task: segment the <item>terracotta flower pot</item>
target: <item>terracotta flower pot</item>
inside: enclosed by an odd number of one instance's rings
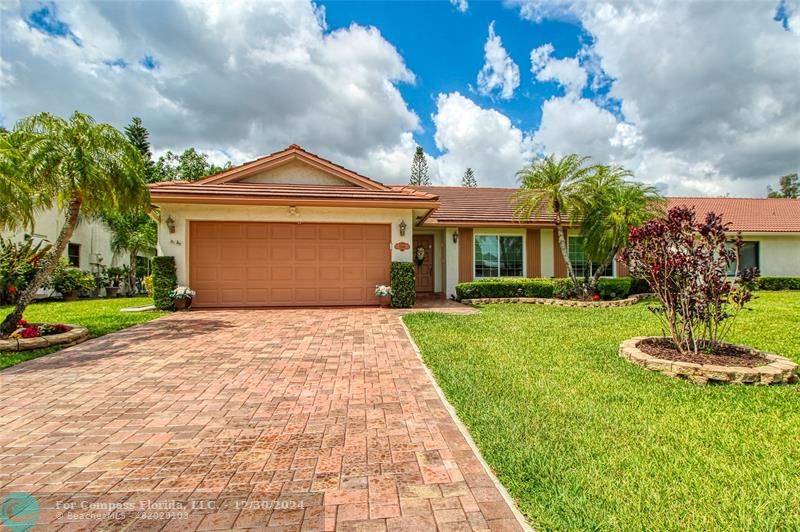
[[[391,305],[391,296],[379,296],[379,300],[381,308],[389,308]]]
[[[184,311],[188,310],[191,306],[192,302],[192,298],[174,298],[175,309],[178,311]]]
[[[108,298],[112,298],[117,296],[119,291],[119,287],[107,286],[106,288],[105,286],[106,296]]]

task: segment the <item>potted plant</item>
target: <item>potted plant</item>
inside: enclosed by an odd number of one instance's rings
[[[170,292],[170,296],[173,300],[175,309],[180,311],[187,310],[191,307],[192,300],[195,294],[195,291],[185,286],[179,286]]]
[[[106,284],[105,288],[106,292],[106,297],[111,298],[117,296],[120,288],[120,283],[124,272],[123,268],[117,267],[108,267],[106,270]]]
[[[390,307],[391,303],[392,290],[390,286],[381,285],[377,285],[375,289],[375,294],[379,299],[381,307]]]
[[[62,258],[56,267],[49,283],[50,288],[62,294],[64,301],[73,301],[77,300],[82,292],[89,292],[94,288],[95,284],[94,276],[90,273],[82,271],[70,265],[66,259]]]

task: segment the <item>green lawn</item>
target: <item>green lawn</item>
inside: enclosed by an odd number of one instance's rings
[[[167,314],[162,312],[122,313],[120,309],[128,307],[139,307],[152,304],[152,299],[147,297],[127,298],[84,300],[73,302],[56,302],[34,303],[25,312],[24,319],[31,322],[66,323],[86,326],[92,336],[100,336],[142,323]],[[12,366],[21,362],[58,351],[60,346],[29,351],[0,353],[0,369]],[[0,307],[0,316],[4,316],[10,311],[11,307]]]
[[[697,386],[636,367],[617,356],[619,342],[631,336],[660,333],[656,320],[643,304],[617,309],[578,309],[529,305],[488,305],[478,315],[410,314],[404,318],[432,371],[491,466],[534,527],[544,529],[676,530],[681,529],[800,529],[800,384],[769,387],[737,386]],[[800,292],[760,292],[751,312],[743,314],[730,340],[759,347],[800,361]]]

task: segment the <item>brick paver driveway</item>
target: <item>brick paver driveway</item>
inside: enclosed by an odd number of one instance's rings
[[[42,508],[39,522],[53,528],[63,524],[66,529],[193,530],[276,527],[281,529],[432,530],[520,529],[518,521],[443,405],[407,337],[395,311],[371,309],[224,311],[175,314],[0,372],[0,495],[16,492],[33,493]]]

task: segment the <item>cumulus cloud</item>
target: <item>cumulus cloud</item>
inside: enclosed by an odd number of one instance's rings
[[[569,95],[576,96],[583,90],[587,83],[588,75],[576,57],[571,58],[555,59],[551,55],[555,49],[550,42],[531,51],[531,70],[539,81],[553,81],[561,85]]]
[[[500,36],[495,33],[493,20],[489,26],[489,35],[484,46],[485,56],[485,62],[477,78],[478,91],[485,96],[498,93],[500,98],[509,99],[513,96],[515,89],[520,85],[520,74],[518,65],[512,60],[503,46]]]
[[[606,98],[620,102],[621,119],[604,109],[603,102],[561,97],[545,101],[542,122],[534,138],[549,151],[589,150],[595,157],[626,162],[642,179],[664,184],[671,193],[722,193],[763,195],[767,184],[800,167],[800,82],[796,69],[786,67],[800,63],[796,2],[783,2],[783,12],[776,12],[776,5],[769,2],[728,3],[670,2],[611,3],[587,1],[549,3],[523,0],[517,2],[523,17],[536,21],[545,18],[574,18],[593,36],[593,46],[574,59],[591,59],[595,63],[582,66],[601,71],[611,86]],[[549,78],[563,84],[568,92],[568,76],[557,70],[543,76],[552,50],[542,49],[532,56],[532,63],[544,61],[545,67],[537,71],[537,79]]]
[[[3,97],[0,111],[9,125],[23,116],[44,110],[65,116],[77,108],[115,126],[124,126],[134,114],[142,117],[156,149],[177,151],[192,145],[209,152],[215,162],[229,157],[236,163],[276,150],[294,142],[333,159],[359,162],[366,154],[386,152],[403,145],[420,124],[417,115],[410,109],[397,88],[399,84],[415,82],[415,77],[393,45],[375,28],[356,25],[328,32],[323,11],[311,3],[295,2],[161,2],[155,10],[151,3],[55,3],[48,23],[62,22],[74,39],[50,32],[31,23],[32,9],[28,4],[7,4],[0,16]]]
[[[483,108],[458,92],[437,95],[437,111],[432,117],[436,128],[435,139],[436,147],[444,153],[434,160],[437,182],[443,184],[458,185],[467,167],[473,167],[480,186],[513,186],[515,172],[519,170],[532,155],[532,140],[515,126],[507,116],[495,110]]]

